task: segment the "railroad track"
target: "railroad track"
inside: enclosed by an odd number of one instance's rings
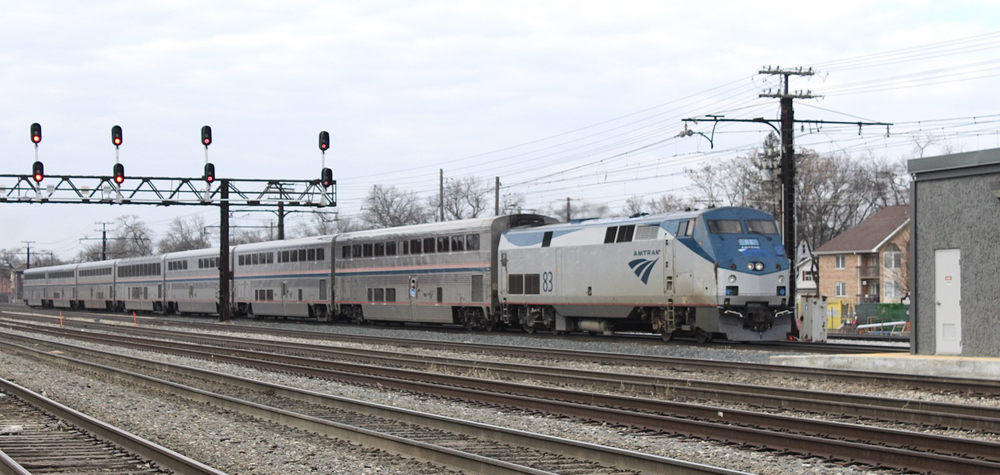
[[[104,359],[105,365],[14,344],[8,341],[0,342],[6,348],[38,358],[51,359],[132,382],[150,386],[199,401],[246,413],[252,416],[319,433],[357,442],[362,444],[476,473],[582,473],[605,474],[641,473],[740,473],[734,471],[618,449],[523,432],[329,396],[307,391],[179,366],[147,361],[35,339],[5,335],[4,340],[19,339],[34,345],[59,349],[61,353],[84,355],[88,358]],[[123,366],[138,368],[154,376],[123,370]]]
[[[181,322],[158,318],[140,318],[141,326],[158,328],[181,327],[209,331],[234,331],[271,337],[297,338],[318,341],[343,342],[468,352],[515,357],[521,357],[529,353],[534,357],[579,362],[591,362],[608,365],[642,366],[696,372],[731,373],[734,363],[726,361],[704,360],[643,355],[642,356],[589,351],[527,347],[516,347],[478,343],[466,343],[321,332],[185,321]],[[898,388],[916,388],[990,397],[1000,396],[1000,381],[977,380],[973,379],[814,368],[764,364],[740,363],[740,373],[825,381],[836,381],[854,384]],[[90,318],[67,319],[66,324],[76,328],[103,328],[93,319],[132,323],[134,318],[117,315],[91,314]],[[5,312],[8,320],[52,322],[55,317],[29,313]]]
[[[963,438],[938,436],[914,432],[767,414],[745,411],[612,395],[597,394],[591,391],[573,391],[394,368],[385,368],[329,361],[309,362],[290,356],[252,354],[242,350],[215,348],[198,349],[186,344],[126,342],[121,336],[113,336],[106,343],[137,347],[204,358],[209,354],[214,361],[226,361],[264,369],[401,389],[492,404],[499,404],[650,430],[731,441],[840,459],[887,465],[901,469],[925,470],[940,473],[965,473],[971,470],[980,471],[1000,470],[1000,444]],[[284,362],[263,361],[279,359]]]
[[[739,350],[784,351],[789,352],[839,354],[904,353],[909,352],[909,346],[894,346],[851,344],[833,344],[817,342],[795,341],[765,341],[735,342],[723,340],[717,340],[708,346],[715,348],[727,348]],[[585,334],[569,334],[558,337],[563,341],[625,343],[646,344],[659,347],[666,345],[679,346],[706,347],[694,340],[677,339],[664,343],[660,334],[622,333],[610,336],[589,336]],[[61,313],[76,316],[87,315],[103,320],[132,322],[134,317],[113,313],[97,313],[66,310],[62,312],[49,309],[32,309],[28,312],[16,310],[0,310],[0,312],[23,317],[36,318],[42,317],[46,311],[54,318]],[[422,325],[410,324],[404,328],[409,331],[425,330],[429,333],[466,334],[470,332],[459,326]],[[542,341],[554,338],[549,335],[524,333],[516,329],[506,333],[522,338],[529,345],[534,341]],[[144,325],[155,324],[177,324],[168,317],[140,316],[134,318],[144,320]],[[293,323],[299,327],[314,327],[318,328],[331,327],[330,323],[301,320],[297,320]],[[188,325],[219,325],[210,318],[204,318],[199,321],[181,320]],[[384,326],[388,333],[403,326]],[[866,341],[882,341],[871,338]],[[255,320],[242,320],[247,323]],[[899,342],[903,340],[887,340]],[[296,332],[301,330],[290,330]]]
[[[0,473],[19,474],[42,473],[115,473],[156,474],[179,473],[219,475],[223,473],[182,455],[87,416],[5,379],[0,379]]]
[[[914,400],[783,388],[679,378],[581,370],[559,367],[481,361],[469,362],[462,359],[404,354],[397,352],[244,339],[231,336],[217,336],[159,329],[128,328],[129,335],[151,338],[166,338],[213,347],[254,351],[247,357],[262,358],[261,352],[289,355],[307,355],[324,360],[347,361],[371,365],[404,367],[424,371],[445,371],[452,374],[488,374],[495,378],[538,381],[558,385],[571,385],[635,395],[668,395],[672,398],[722,402],[833,415],[842,417],[918,424],[930,427],[943,427],[962,430],[977,430],[1000,433],[1000,409]],[[79,338],[80,334],[50,330],[37,327],[8,324],[8,328],[32,332],[47,332],[53,335]],[[108,344],[129,341],[127,337],[104,338],[99,335],[89,341]],[[303,364],[301,360],[293,359],[288,363]]]

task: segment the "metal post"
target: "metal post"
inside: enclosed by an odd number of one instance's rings
[[[498,216],[500,215],[500,180],[498,176],[495,179],[495,215]]]
[[[229,197],[228,180],[222,179],[220,183],[220,237],[219,288],[219,322],[228,322],[231,318],[230,311],[231,307],[230,296],[231,273],[229,243]]]

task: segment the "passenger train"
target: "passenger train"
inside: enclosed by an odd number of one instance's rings
[[[164,255],[37,268],[24,271],[24,296],[28,306],[169,313],[215,314],[219,311],[219,269],[225,264],[232,272],[232,314],[245,317],[298,317],[329,321],[454,324],[470,329],[491,330],[518,327],[526,331],[611,333],[627,331],[659,332],[665,340],[680,336],[706,341],[717,338],[739,341],[786,339],[792,327],[793,313],[786,289],[791,269],[772,215],[748,208],[727,207],[625,218],[584,220],[565,223],[541,215],[517,214],[232,246],[228,263],[222,263],[217,249],[178,252]]]

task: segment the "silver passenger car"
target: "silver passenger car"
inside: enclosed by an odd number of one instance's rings
[[[116,261],[112,260],[82,263],[77,266],[77,293],[78,305],[82,308],[93,310],[110,310],[114,308],[115,296],[114,288],[115,282],[114,270]]]
[[[339,314],[354,321],[412,322],[462,324],[469,328],[493,329],[499,321],[496,280],[496,250],[502,233],[512,227],[538,225],[556,221],[539,215],[510,215],[339,234],[334,241],[335,257],[335,302]]]
[[[261,316],[300,317],[327,320],[332,318],[331,306],[332,300],[330,291],[332,267],[331,244],[332,236],[319,236],[290,240],[248,244],[236,246],[231,254],[233,261],[233,300],[237,314],[253,318]]]
[[[163,298],[164,294],[163,281],[163,255],[121,259],[116,261],[116,276],[115,285],[116,309],[120,311],[151,311],[160,312],[164,311]]]
[[[220,253],[218,248],[204,249],[169,253],[164,256],[165,276],[164,280],[165,290],[165,309],[167,313],[218,314],[219,297]]]

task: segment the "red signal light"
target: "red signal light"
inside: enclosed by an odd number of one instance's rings
[[[122,134],[122,129],[120,126],[116,125],[112,127],[112,141],[113,145],[117,147],[121,145],[123,141]]]
[[[33,163],[32,172],[33,178],[36,183],[40,183],[44,178],[44,167],[41,161],[37,161]]]
[[[332,172],[331,168],[323,168],[321,171],[321,183],[324,188],[328,188],[330,186],[334,183]]]
[[[31,132],[31,139],[34,144],[40,143],[42,139],[41,128],[40,124],[37,123],[33,123],[30,128]]]
[[[212,143],[212,138],[211,127],[207,125],[202,127],[201,132],[202,140],[202,144],[207,147]]]
[[[321,151],[326,151],[329,147],[330,141],[330,137],[328,131],[321,131],[319,134],[319,147]]]
[[[207,163],[204,168],[203,179],[208,183],[214,182],[215,178],[215,168],[213,163]]]
[[[125,173],[124,166],[119,163],[114,165],[113,172],[113,179],[115,183],[120,185],[124,182],[125,178]]]

